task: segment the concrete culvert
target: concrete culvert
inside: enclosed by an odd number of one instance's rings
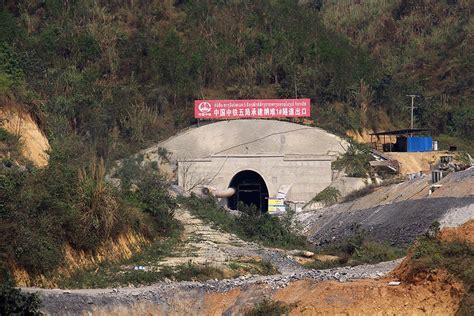
[[[256,172],[249,170],[243,170],[245,171],[238,172],[232,179],[230,183],[230,187],[235,189],[236,193],[227,199],[228,208],[237,209],[240,202],[241,202],[249,206],[254,205],[262,212],[266,212],[268,208],[268,199],[269,195],[267,186],[263,178]]]

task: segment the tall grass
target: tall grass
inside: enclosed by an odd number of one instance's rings
[[[104,160],[94,158],[91,162],[89,168],[81,168],[78,175],[80,200],[79,201],[79,209],[82,214],[81,222],[85,232],[96,231],[100,231],[103,235],[104,239],[111,237],[112,230],[120,219],[119,209],[119,205],[116,197],[109,186],[105,181],[105,176],[106,172]]]
[[[400,2],[400,0],[367,0],[356,3],[352,0],[340,0],[336,1],[326,1],[322,8],[322,14],[324,23],[328,26],[340,32],[347,32],[352,29],[351,33],[355,34],[357,28],[362,29],[367,27],[370,21],[373,21],[375,16],[380,16],[394,9]]]

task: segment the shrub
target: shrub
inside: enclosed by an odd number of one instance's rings
[[[179,266],[175,268],[171,276],[178,281],[206,281],[212,279],[223,279],[224,277],[223,271],[221,269],[207,265],[198,265],[193,263],[190,261],[187,263]]]
[[[326,207],[334,204],[337,203],[339,196],[340,198],[340,193],[338,189],[334,188],[335,187],[328,186],[323,190],[316,195],[311,201],[312,202],[320,202]]]
[[[303,266],[308,269],[313,269],[320,270],[329,269],[341,266],[347,264],[347,258],[344,260],[334,260],[325,261],[315,260],[311,262],[307,263],[306,262]]]
[[[370,149],[367,145],[359,144],[352,139],[348,139],[349,145],[345,153],[336,160],[332,165],[333,169],[340,170],[344,170],[348,176],[353,177],[365,177],[369,174],[370,168],[369,162],[371,159]]]
[[[5,4],[3,2],[0,8],[0,42],[12,43],[15,39],[24,35],[24,30],[18,26],[14,16],[4,9]]]
[[[8,204],[16,200],[16,196],[23,185],[26,177],[26,173],[21,171],[14,167],[5,167],[0,165],[0,218],[7,215],[8,208],[7,207]]]
[[[34,274],[41,274],[52,270],[57,267],[63,262],[62,243],[61,238],[54,236],[54,231],[46,231],[44,227],[10,227],[11,231],[10,240],[13,251],[15,262],[16,262],[28,271]]]
[[[241,236],[248,240],[253,240],[261,242],[264,244],[283,248],[306,247],[305,238],[296,234],[291,231],[289,226],[283,224],[279,217],[272,216],[267,213],[259,214],[259,212],[255,206],[240,205],[239,208],[242,214],[235,219],[241,231]]]
[[[191,213],[207,223],[210,223],[217,227],[229,232],[236,232],[240,230],[236,222],[234,217],[229,214],[223,207],[219,207],[215,199],[211,197],[200,198],[192,194],[190,198],[179,197],[177,202],[182,206],[187,208]]]
[[[162,147],[158,147],[158,156],[165,162],[170,162],[170,153],[166,148]]]
[[[36,294],[23,293],[18,289],[14,288],[13,282],[8,275],[1,279],[0,280],[0,315],[43,315],[40,311],[41,303],[39,296]]]
[[[118,172],[122,185],[121,190],[123,195],[129,203],[140,208],[154,219],[154,223],[156,227],[162,235],[167,235],[171,234],[177,229],[179,225],[173,216],[177,205],[175,199],[169,194],[169,184],[164,177],[160,174],[158,170],[150,165],[141,166],[142,157],[125,159],[124,164]]]
[[[149,132],[153,131],[158,129],[159,119],[158,114],[154,110],[147,107],[142,104],[134,104],[127,112],[125,116],[120,120],[122,127],[128,137],[134,142],[144,142],[149,134]]]
[[[0,142],[4,142],[8,145],[12,146],[13,145],[17,145],[19,142],[19,137],[13,134],[12,134],[3,128],[0,127]],[[0,122],[1,124],[1,120]]]
[[[86,33],[83,33],[78,35],[75,41],[75,47],[77,56],[81,67],[84,67],[88,62],[92,62],[96,60],[100,57],[101,50],[99,45],[96,39],[90,34]]]
[[[140,200],[143,204],[143,211],[151,215],[154,219],[156,224],[161,232],[166,235],[170,233],[176,226],[176,220],[174,219],[174,215],[176,204],[174,200],[171,196],[168,190],[168,185],[161,175],[154,173],[147,173],[138,185],[138,195]]]
[[[295,304],[288,305],[278,301],[272,301],[268,299],[264,299],[263,301],[258,303],[251,309],[245,312],[245,316],[274,316],[287,315],[295,306]]]
[[[19,64],[18,57],[11,47],[4,43],[0,42],[0,97],[6,96],[13,99],[13,92],[23,92],[24,84],[23,78],[24,76],[23,72]],[[0,10],[0,16],[3,14]]]
[[[13,87],[14,83],[6,74],[0,73],[0,97],[6,96],[10,96],[12,85]]]
[[[103,159],[92,159],[89,169],[81,168],[78,177],[79,183],[78,187],[79,195],[78,209],[81,214],[81,226],[83,227],[85,236],[96,235],[97,240],[103,240],[109,238],[113,235],[113,229],[116,227],[119,220],[119,205],[116,197],[109,186],[105,181],[105,167]]]
[[[382,243],[369,240],[366,240],[361,246],[356,248],[355,252],[351,258],[354,261],[360,263],[370,263],[370,264],[387,261],[393,260],[401,257],[405,255],[405,250],[391,246],[385,243]]]

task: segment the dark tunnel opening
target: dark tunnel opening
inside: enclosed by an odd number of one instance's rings
[[[253,204],[263,213],[267,211],[268,207],[268,190],[264,180],[257,172],[246,170],[236,174],[232,179],[229,186],[236,189],[236,193],[232,197],[228,198],[228,207],[235,210],[238,208],[239,201],[249,206]]]

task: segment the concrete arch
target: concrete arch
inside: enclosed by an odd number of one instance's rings
[[[226,179],[225,181],[230,184],[231,181],[234,176],[240,172],[245,171],[251,171],[256,173],[262,177],[262,178],[266,184],[270,194],[270,189],[269,185],[270,183],[268,180],[268,176],[261,170],[258,169],[260,168],[255,168],[255,166],[249,166],[247,167],[243,167],[232,169],[231,173],[230,171],[231,176]]]
[[[195,128],[190,128],[178,134],[159,144],[159,146],[167,149],[174,159],[198,159],[207,158],[218,155],[254,155],[259,154],[302,155],[335,156],[344,151],[344,140],[319,128],[306,126],[284,121],[262,120],[238,120],[222,121]]]

